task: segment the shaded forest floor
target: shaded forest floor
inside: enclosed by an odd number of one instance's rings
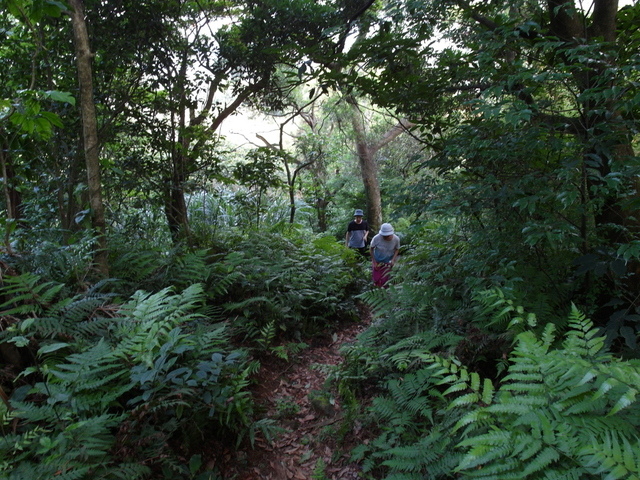
[[[230,449],[224,452],[222,465],[217,465],[223,478],[238,480],[346,480],[359,478],[359,467],[349,462],[349,451],[362,441],[358,424],[349,425],[349,431],[344,431],[344,410],[334,385],[327,386],[327,377],[333,367],[343,362],[339,350],[345,344],[353,341],[370,325],[370,313],[360,305],[360,322],[346,325],[324,338],[314,339],[314,343],[287,361],[274,358],[263,361],[258,375],[259,381],[254,390],[255,402],[266,411],[265,416],[274,420],[283,431],[275,436],[272,443],[257,437],[253,449],[249,444],[239,450]]]

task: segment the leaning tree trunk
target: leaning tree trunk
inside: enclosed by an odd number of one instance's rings
[[[356,100],[353,96],[349,96],[345,99],[351,107],[351,113],[350,118],[354,131],[355,137],[356,151],[358,159],[364,188],[366,203],[366,219],[372,231],[377,232],[382,222],[382,205],[380,189],[378,178],[378,171],[375,156],[377,150],[371,148],[367,140],[364,121]]]
[[[73,28],[79,86],[84,151],[87,170],[88,190],[92,217],[92,225],[97,235],[94,259],[96,271],[103,276],[108,276],[108,257],[106,233],[106,226],[101,189],[101,178],[98,145],[97,120],[93,94],[92,67],[92,56],[82,0],[68,0],[73,11],[70,12]]]
[[[378,176],[378,168],[376,160],[376,154],[380,149],[415,125],[405,120],[400,120],[399,123],[386,132],[377,142],[370,144],[367,139],[364,121],[356,99],[351,95],[346,97],[346,101],[351,107],[351,121],[355,134],[356,151],[358,158],[365,192],[367,221],[371,230],[377,232],[382,222],[382,200]]]

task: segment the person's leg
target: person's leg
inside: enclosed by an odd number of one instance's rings
[[[389,264],[384,264],[381,269],[381,277],[380,282],[382,287],[387,287],[387,282],[389,281],[390,277],[390,273],[392,266]]]
[[[380,287],[384,287],[389,280],[389,273],[391,269],[391,265],[387,264],[378,264],[378,268],[373,268],[372,274],[374,285]]]
[[[374,285],[378,287],[382,286],[381,282],[382,274],[382,270],[381,266],[377,266],[379,267],[372,267],[372,277]]]

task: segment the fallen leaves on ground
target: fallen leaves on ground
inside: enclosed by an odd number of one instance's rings
[[[225,479],[244,480],[306,480],[317,478],[336,480],[359,479],[359,467],[349,461],[349,451],[354,445],[349,445],[349,438],[353,442],[356,437],[352,432],[345,432],[340,442],[336,435],[344,412],[335,391],[324,387],[330,369],[343,361],[339,351],[341,346],[354,340],[367,326],[367,317],[359,323],[352,324],[298,353],[288,362],[277,359],[263,360],[254,394],[257,403],[266,409],[266,417],[273,419],[285,430],[271,442],[257,438],[252,449],[249,445],[225,455],[226,459],[218,468]],[[328,407],[322,398],[316,403],[309,399],[314,392],[331,393]]]

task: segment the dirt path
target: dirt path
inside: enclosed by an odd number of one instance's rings
[[[254,448],[247,448],[227,455],[221,470],[223,478],[237,480],[327,480],[343,480],[358,479],[359,467],[348,462],[349,443],[357,442],[357,432],[343,432],[337,434],[344,413],[334,389],[326,388],[325,384],[330,368],[343,361],[338,351],[343,344],[353,341],[369,324],[368,314],[363,314],[362,322],[347,325],[329,338],[322,340],[299,353],[289,362],[278,360],[264,362],[258,377],[260,381],[255,390],[256,402],[266,409],[266,417],[273,419],[285,430],[270,443],[260,438],[256,440]]]

